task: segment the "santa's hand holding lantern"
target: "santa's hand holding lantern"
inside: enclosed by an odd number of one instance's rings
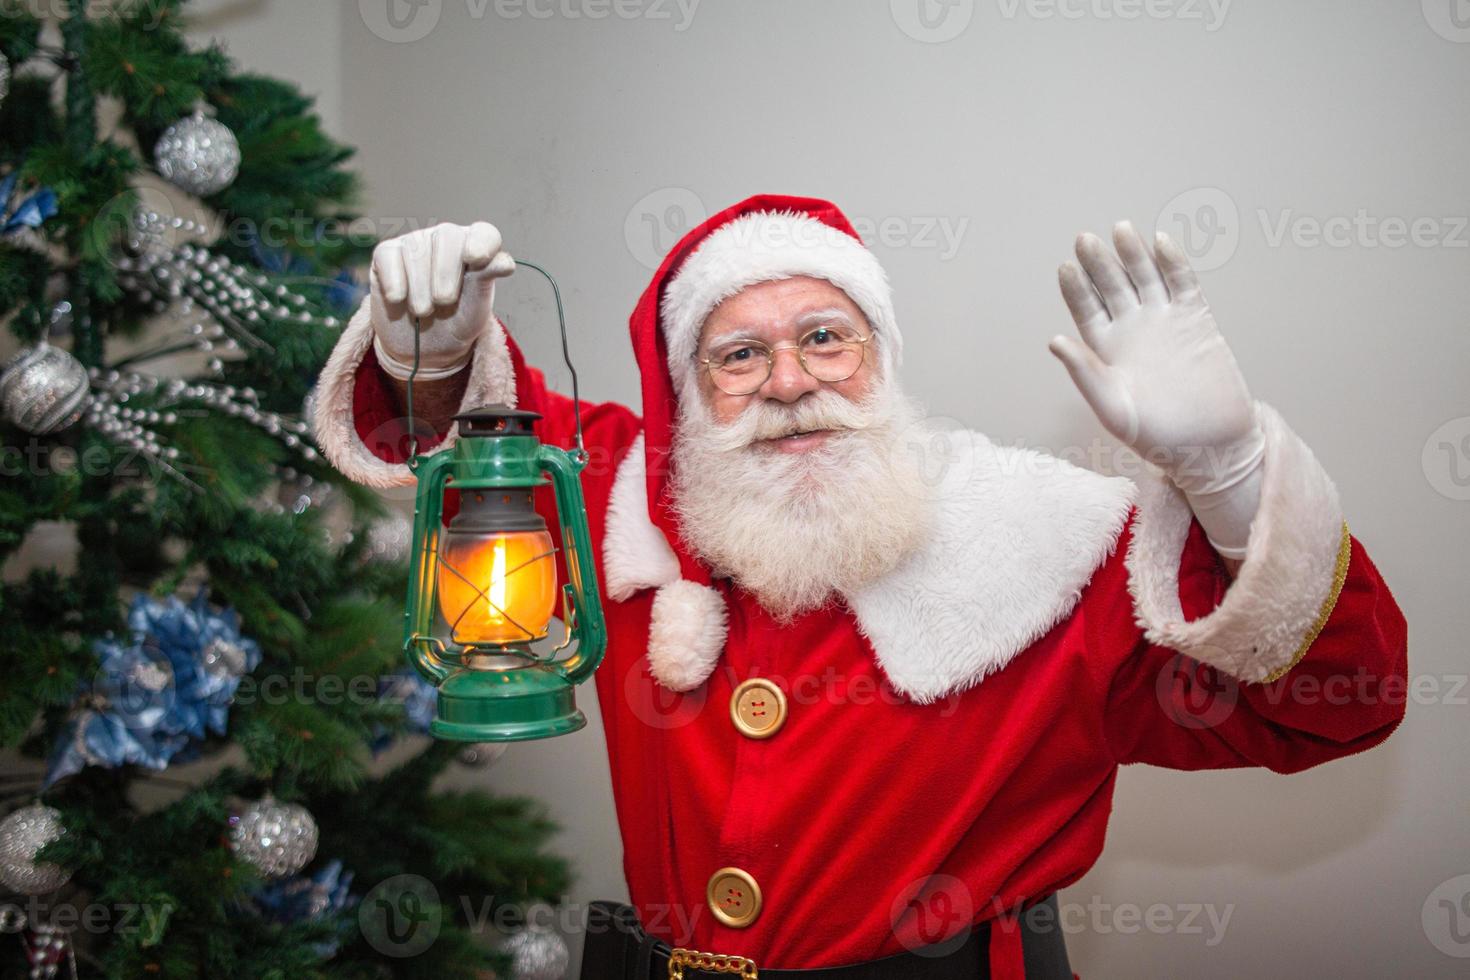
[[[437,688],[436,713],[429,733],[438,738],[474,742],[522,741],[570,733],[585,726],[585,715],[575,706],[574,687],[592,676],[607,644],[579,474],[588,462],[580,431],[571,452],[539,442],[532,425],[539,415],[492,402],[454,415],[458,440],[449,451],[420,456],[414,402],[415,385],[440,381],[461,371],[490,318],[496,280],[517,268],[492,225],[481,223],[466,229],[443,225],[432,238],[414,235],[379,248],[374,260],[368,301],[374,327],[374,351],[386,375],[402,382],[407,413],[408,465],[418,481],[403,643],[411,664]],[[552,487],[567,583],[557,588],[557,544],[533,502],[537,487]],[[568,636],[553,655],[577,640],[576,652],[563,659],[538,654],[533,645],[545,638],[559,598]],[[426,324],[436,305],[454,307],[450,315]],[[445,524],[446,502],[457,511]]]
[[[607,652],[596,674],[632,905],[593,903],[583,980],[739,973],[846,980],[873,977],[1071,977],[1055,910],[1057,890],[1080,879],[1100,854],[1119,766],[1137,761],[1184,770],[1252,765],[1289,773],[1378,745],[1400,722],[1405,664],[1404,619],[1361,545],[1347,533],[1336,489],[1314,456],[1272,408],[1253,400],[1181,250],[1163,236],[1149,244],[1123,223],[1111,247],[1084,235],[1060,282],[1080,336],[1051,343],[1104,427],[1146,459],[1136,480],[1098,474],[970,432],[943,431],[948,456],[933,476],[894,461],[931,428],[897,379],[902,343],[886,274],[835,205],[810,198],[759,196],[714,215],[671,249],[629,320],[643,387],[642,412],[609,403],[585,406],[550,390],[491,311],[495,279],[513,268],[492,225],[438,226],[378,246],[371,295],[344,333],[321,379],[315,420],[322,449],[349,477],[380,488],[412,483],[404,396],[417,348],[420,472],[471,451],[477,427],[533,425],[542,446],[587,449],[613,465],[583,470],[587,548],[566,543],[570,511],[545,490],[518,486],[509,500],[476,499],[460,530],[428,516],[423,537],[469,544],[472,588],[440,587],[445,614],[507,643],[506,567],[536,568],[535,609],[515,621],[544,629],[547,541],[564,541],[556,586],[604,585]],[[1349,677],[1349,700],[1293,697],[1299,679],[1316,689]],[[486,642],[461,643],[474,672]]]

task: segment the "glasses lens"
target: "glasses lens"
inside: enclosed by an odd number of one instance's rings
[[[748,394],[758,389],[764,382],[769,373],[769,351],[761,346],[748,343],[727,345],[711,352],[710,361],[711,372],[716,385],[729,394]]]
[[[863,358],[863,347],[860,336],[854,331],[844,327],[824,327],[813,331],[802,338],[801,347],[802,358],[809,373],[819,380],[826,382],[843,381],[853,376],[861,365]]]

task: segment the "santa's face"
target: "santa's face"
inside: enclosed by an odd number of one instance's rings
[[[765,354],[757,349],[756,372],[733,386],[749,392],[737,395],[721,389],[702,366],[697,404],[680,404],[674,442],[673,497],[685,541],[719,574],[728,575],[781,620],[824,605],[838,594],[860,587],[893,568],[926,534],[930,516],[916,467],[906,464],[901,442],[920,414],[892,377],[885,376],[868,321],[846,293],[823,279],[795,278],[751,285],[715,308],[703,326],[698,358],[727,349],[730,342],[756,341],[775,352],[770,376],[761,381]],[[850,376],[817,359],[830,350],[824,332],[807,359],[826,375],[844,374],[843,380],[823,381],[804,369],[794,345],[826,325],[834,337],[864,337],[862,359]]]
[[[717,353],[738,347],[741,341],[756,341],[775,352],[769,378],[751,394],[733,394],[719,387],[709,370],[699,371],[700,394],[717,424],[730,424],[756,402],[764,401],[788,406],[826,390],[854,402],[869,395],[875,376],[875,358],[869,344],[863,345],[861,364],[851,377],[838,381],[822,381],[804,369],[796,348],[801,339],[824,327],[845,336],[868,337],[872,331],[866,316],[844,291],[825,280],[806,276],[752,284],[714,308],[703,325],[697,355],[702,361]],[[833,434],[829,428],[811,433],[762,441],[759,448],[786,453],[800,453],[819,447]]]

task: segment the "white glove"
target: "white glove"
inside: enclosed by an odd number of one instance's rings
[[[407,380],[414,366],[414,316],[418,317],[421,330],[417,380],[438,380],[455,374],[469,362],[475,342],[491,324],[495,278],[511,275],[515,268],[513,258],[501,249],[502,238],[496,227],[484,221],[466,226],[444,223],[379,243],[374,251],[370,277],[370,314],[377,358],[383,370],[396,379]]]
[[[1105,428],[1146,459],[1158,464],[1185,494],[1216,550],[1227,558],[1243,559],[1251,522],[1259,505],[1265,442],[1245,380],[1214,319],[1185,253],[1176,242],[1160,232],[1151,251],[1128,222],[1119,222],[1112,233],[1117,255],[1096,235],[1082,234],[1075,245],[1078,262],[1065,262],[1059,273],[1061,289],[1082,340],[1057,335],[1050,345]]]

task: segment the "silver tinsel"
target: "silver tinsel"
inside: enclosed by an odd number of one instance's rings
[[[36,855],[42,847],[60,838],[64,832],[58,810],[38,803],[13,812],[0,822],[0,882],[13,891],[29,895],[46,894],[59,888],[70,879],[71,872],[53,863],[35,861]]]
[[[241,153],[236,137],[228,127],[200,111],[171,125],[160,137],[154,149],[155,167],[165,179],[184,190],[201,197],[214,194],[228,187],[238,175]]]
[[[7,59],[0,55],[0,103],[3,103],[4,98],[8,93],[11,75],[11,68]]]
[[[551,928],[552,911],[547,905],[535,905],[528,912],[526,926],[512,934],[501,946],[501,951],[512,957],[511,976],[514,980],[563,980],[570,962],[569,950],[561,936]]]
[[[23,350],[8,363],[0,377],[0,409],[8,421],[31,434],[45,435],[65,429],[80,418],[87,404],[89,383],[87,370],[67,350],[44,343]]]
[[[299,871],[315,857],[318,841],[318,828],[312,815],[301,805],[278,802],[268,797],[249,805],[236,817],[231,818],[231,845],[237,856],[253,865],[269,878],[287,877]]]

